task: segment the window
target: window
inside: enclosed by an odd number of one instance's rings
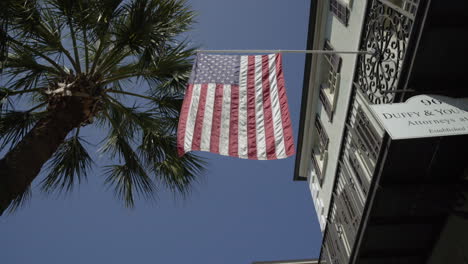
[[[313,143],[312,154],[312,161],[314,168],[315,173],[317,176],[320,186],[322,186],[323,181],[324,171],[326,164],[328,153],[327,149],[328,149],[329,140],[328,136],[325,131],[320,120],[318,114],[315,119],[314,126],[314,130],[315,130]]]
[[[330,0],[330,10],[335,16],[338,20],[346,26],[348,25],[348,22],[350,14],[350,9],[349,9],[347,4],[344,3],[340,0]]]
[[[338,90],[342,59],[339,55],[335,54],[325,54],[323,59],[322,70],[322,75],[320,88],[319,97],[328,116],[330,123],[333,119],[333,115],[336,105],[337,98],[339,89]],[[324,50],[334,50],[329,41],[326,39],[324,46]]]

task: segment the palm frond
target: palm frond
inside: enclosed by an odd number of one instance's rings
[[[194,13],[186,8],[185,1],[161,0],[136,0],[125,3],[122,7],[123,11],[119,19],[114,20],[112,34],[114,38],[112,42],[113,50],[107,54],[99,68],[102,73],[114,67],[126,57],[130,55],[136,56],[139,61],[137,65],[144,69],[160,57],[164,57],[172,47],[176,46],[175,39],[177,35],[189,29],[189,25],[193,22]]]
[[[121,16],[123,11],[122,4],[125,0],[47,0],[46,2],[53,8],[55,16],[63,18],[62,22],[66,23],[67,18],[70,17],[74,26],[80,30],[84,28],[90,32],[88,36],[90,41],[93,42],[103,38],[104,35],[108,35],[113,26],[113,21]]]
[[[146,113],[137,111],[133,108],[126,107],[115,101],[108,104],[108,108],[104,111],[109,111],[110,113],[105,112],[111,127],[108,135],[100,151],[109,154],[112,158],[117,159],[120,164],[109,166],[106,172],[107,176],[105,183],[110,186],[113,186],[116,196],[124,200],[127,207],[133,207],[134,203],[134,193],[147,198],[153,198],[155,187],[153,182],[146,172],[139,157],[130,144],[138,139],[138,132],[141,127],[150,127],[154,125],[151,116]]]
[[[22,90],[12,90],[4,87],[0,87],[0,113],[8,109],[4,109],[4,106],[8,107],[13,105],[11,101],[11,97],[28,93],[37,93],[42,91],[42,89],[34,88],[36,89]],[[39,102],[43,104],[43,101]]]
[[[179,192],[180,194],[185,195],[189,193],[193,184],[202,174],[207,163],[200,157],[194,154],[190,153],[179,158],[175,153],[172,155],[167,155],[165,160],[154,163],[154,171],[156,175],[170,190]]]
[[[164,120],[165,127],[166,127],[167,131],[174,131],[172,128],[175,124],[177,126],[179,116],[183,101],[183,98],[176,98],[169,96],[158,97],[153,97],[154,99],[148,104],[154,114],[160,117],[161,120]],[[171,128],[172,129],[167,129],[167,128]]]
[[[31,186],[28,186],[25,192],[21,193],[20,195],[15,198],[11,204],[8,209],[8,213],[13,213],[27,204],[30,200],[32,195]]]
[[[154,67],[160,71],[151,76],[144,76],[145,80],[150,84],[151,90],[150,89],[152,95],[157,96],[165,95],[178,96],[183,95],[189,78],[193,63],[192,59],[196,49],[188,49],[186,42],[182,42],[178,45],[169,49],[165,56],[160,56],[154,63]]]
[[[43,59],[49,63],[54,69],[54,73],[64,76],[68,74],[69,72],[68,68],[64,65],[60,65],[56,62],[57,58],[58,57],[52,57],[54,58],[49,57],[48,54],[37,45],[33,47],[21,41],[15,39],[10,36],[7,36],[7,39],[10,45],[10,46],[24,49]]]
[[[9,48],[8,33],[11,29],[11,23],[15,18],[16,12],[14,12],[14,8],[22,2],[27,2],[23,4],[27,4],[28,1],[14,0],[4,0],[0,2],[0,74],[4,68],[4,63],[8,57]]]
[[[165,93],[180,93],[184,91],[191,67],[190,61],[182,62],[175,61],[174,58],[169,58],[165,61],[161,57],[155,64],[149,67],[141,68],[141,64],[135,63],[128,64],[110,69],[108,73],[104,78],[101,83],[105,85],[113,82],[130,78],[143,78],[150,86],[155,87],[160,91],[164,90]]]
[[[142,138],[141,144],[138,148],[139,153],[142,158],[146,162],[145,165],[150,166],[157,162],[164,160],[168,151],[174,151],[173,146],[171,141],[172,137],[170,134],[162,133],[155,131],[150,130],[146,130]]]
[[[0,149],[4,148],[11,143],[10,148],[11,148],[23,138],[35,124],[44,114],[44,112],[18,111],[4,111],[0,116]]]
[[[141,98],[146,100],[145,106],[147,106],[151,109],[149,111],[155,116],[159,116],[161,118],[168,118],[178,116],[183,102],[183,98],[179,97],[169,96],[154,96],[148,95],[148,96],[136,93],[128,92],[120,90],[114,90],[110,89],[105,91],[108,93],[111,93],[119,95],[128,96],[137,98]]]
[[[6,94],[2,92],[0,92],[0,111],[6,111],[13,107],[13,103],[10,97]]]
[[[48,53],[61,52],[66,51],[61,44],[61,40],[60,27],[60,23],[55,23],[51,21],[44,22],[45,17],[50,19],[52,16],[44,16],[48,10],[44,8],[43,1],[29,0],[6,0],[7,4],[6,8],[0,11],[0,21],[8,24],[2,32],[2,43],[6,43],[11,48],[16,47],[20,47],[33,53],[45,60],[59,72],[65,74],[65,70],[55,62],[55,56],[50,57]],[[55,27],[50,27],[55,25]]]
[[[142,142],[138,149],[142,158],[145,160],[146,164],[152,171],[157,179],[172,191],[176,191],[182,194],[187,194],[190,190],[190,188],[199,175],[203,172],[206,163],[203,159],[196,155],[190,153],[178,158],[176,136],[172,134],[161,134],[151,130],[146,130]]]
[[[114,188],[114,192],[117,197],[125,202],[125,206],[130,208],[134,207],[135,194],[147,198],[152,198],[155,191],[155,187],[153,181],[142,171],[135,170],[135,168],[133,168],[128,164],[123,164],[121,165],[117,165],[107,166],[105,173],[107,176],[105,183],[107,185]]]
[[[115,28],[116,21],[120,21],[121,17],[124,13],[123,0],[104,0],[102,1],[96,1],[93,10],[90,14],[95,14],[94,16],[90,16],[84,26],[87,30],[87,37],[90,43],[96,43],[95,47],[89,45],[90,51],[89,57],[93,61],[90,71],[94,73],[97,66],[106,60],[101,56],[110,52],[115,45],[113,44]]]
[[[107,95],[108,100],[106,105],[108,109],[110,116],[109,122],[116,128],[118,123],[119,133],[131,134],[136,137],[137,131],[143,129],[153,129],[158,130],[164,126],[164,120],[163,120],[152,112],[147,110],[145,111],[140,111],[141,107],[135,106],[130,107],[124,105],[117,100]]]
[[[47,168],[49,172],[46,177],[42,182],[42,189],[46,192],[51,192],[56,190],[61,191],[69,191],[74,187],[75,182],[79,183],[87,178],[87,173],[92,166],[93,162],[90,156],[81,142],[83,140],[77,135],[68,139],[62,143],[49,162]]]
[[[1,15],[0,20],[0,74],[2,73],[5,67],[4,64],[8,56],[8,44],[7,40],[8,24],[8,18]],[[3,8],[3,4],[2,6],[1,4],[0,9]]]
[[[61,42],[61,30],[63,27],[58,19],[59,17],[51,15],[50,10],[36,1],[24,1],[24,4],[17,4],[12,6],[12,11],[15,12],[14,20],[11,21],[13,31],[21,32],[22,38],[26,39],[27,44],[34,43],[41,44],[50,51],[63,51],[64,49]]]
[[[31,86],[22,86],[22,82],[29,83],[24,81],[19,82],[16,78],[21,77],[27,80],[36,80],[38,81],[47,79],[47,77],[58,77],[61,73],[55,68],[38,62],[35,54],[28,50],[23,47],[15,46],[11,46],[14,53],[9,56],[8,60],[5,64],[5,68],[7,69],[6,75],[17,82],[17,85],[9,85],[15,89],[27,89],[34,88]]]
[[[68,56],[73,65],[76,72],[81,74],[81,66],[79,53],[78,49],[77,38],[77,30],[82,28],[78,26],[76,22],[82,19],[83,14],[81,9],[86,3],[82,1],[70,0],[54,0],[53,3],[56,3],[55,7],[58,9],[63,16],[56,16],[59,17],[63,17],[66,24],[67,24],[69,32],[72,42],[72,49],[74,53],[74,58],[68,54]]]

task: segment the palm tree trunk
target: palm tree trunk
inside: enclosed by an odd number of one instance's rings
[[[25,192],[39,173],[42,167],[64,141],[68,133],[78,126],[87,119],[86,114],[83,113],[83,103],[76,98],[66,98],[53,106],[49,105],[48,114],[37,123],[21,141],[0,160],[0,216],[8,208],[14,199]]]

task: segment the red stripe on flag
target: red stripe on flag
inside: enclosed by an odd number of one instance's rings
[[[223,89],[224,85],[222,84],[217,84],[216,86],[214,104],[213,111],[212,126],[211,130],[210,147],[210,152],[217,153],[219,154],[220,132],[221,122],[222,107],[223,97]]]
[[[269,73],[270,75],[269,62],[269,55],[262,55],[262,79],[263,97],[264,119],[265,134],[266,144],[266,151],[267,159],[276,159],[275,142],[273,123],[271,103]]]
[[[294,154],[294,142],[292,132],[292,127],[290,118],[287,98],[285,90],[285,84],[283,72],[282,67],[282,58],[281,54],[276,54],[276,73],[278,89],[278,93],[279,97],[282,120],[285,148],[287,157]]]
[[[255,56],[248,56],[247,81],[247,115],[248,117],[247,122],[248,154],[248,159],[257,159],[256,134],[256,115],[255,110],[256,106],[255,101]]]
[[[177,148],[179,157],[181,157],[185,152],[184,148],[185,138],[186,127],[189,109],[191,103],[193,91],[193,84],[189,84],[187,88],[183,103],[182,105],[181,112],[179,119],[177,134]]]
[[[233,85],[231,87],[231,105],[229,132],[229,146],[228,150],[229,156],[239,157],[238,156],[238,126],[239,104],[239,86]]]
[[[196,117],[195,125],[194,129],[192,145],[192,150],[200,150],[200,146],[202,133],[204,116],[207,92],[208,85],[206,84],[202,84],[201,87],[199,104],[198,105],[198,109]]]

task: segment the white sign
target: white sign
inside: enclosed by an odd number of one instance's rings
[[[463,98],[457,99],[443,96],[433,95],[420,95],[409,98],[405,103],[374,105],[370,106],[379,121],[389,134],[392,139],[406,139],[411,138],[434,137],[468,134],[468,98]]]

